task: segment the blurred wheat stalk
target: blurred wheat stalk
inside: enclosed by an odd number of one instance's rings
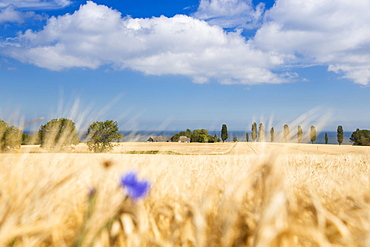
[[[197,156],[93,154],[59,154],[0,154],[0,246],[7,246],[367,246],[369,239],[369,155],[359,155],[326,156],[321,155],[251,156]],[[149,195],[139,201],[126,200],[126,195],[119,184],[120,175],[132,169],[138,170],[141,176],[149,179],[152,183]]]
[[[365,154],[321,155],[289,154],[280,149],[274,150],[266,143],[260,143],[258,153],[247,155],[231,154],[231,150],[221,155],[159,155],[63,153],[0,153],[0,246],[169,246],[369,246],[370,228],[370,197],[369,193],[370,179],[370,156]],[[67,134],[58,140],[72,139],[73,135]],[[134,169],[135,173],[126,173]]]

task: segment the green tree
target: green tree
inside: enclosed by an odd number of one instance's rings
[[[219,141],[219,139],[218,139],[216,134],[213,135],[215,136],[208,135],[207,139],[208,137],[208,142],[211,143],[215,143]]]
[[[275,137],[274,128],[272,127],[270,131],[270,138],[271,142],[274,142]]]
[[[246,136],[246,140],[248,143],[249,139],[249,135],[247,131]]]
[[[325,144],[328,144],[328,139],[329,141],[328,134],[328,133],[325,133]]]
[[[370,146],[370,130],[362,130],[356,129],[356,131],[351,134],[350,141],[354,144],[352,145],[366,146]]]
[[[262,123],[260,123],[259,126],[259,141],[262,142],[264,141],[264,127]]]
[[[315,126],[311,126],[310,133],[310,140],[312,144],[315,142],[317,137],[316,136],[316,130]]]
[[[223,124],[222,127],[221,134],[221,138],[223,142],[228,139],[228,132],[226,124]]]
[[[191,142],[194,142],[207,143],[211,136],[209,135],[207,130],[203,129],[197,129],[195,130],[194,130],[190,138],[191,138]]]
[[[171,137],[171,141],[174,142],[178,142],[181,136],[185,136],[189,138],[191,142],[197,142],[206,143],[206,142],[210,143],[219,142],[220,140],[218,139],[216,134],[213,136],[209,135],[208,131],[204,129],[200,129],[194,130],[192,133],[190,129],[185,130],[187,131],[182,131],[178,133],[176,133]]]
[[[20,148],[22,141],[22,131],[21,131],[17,128],[13,126],[9,126],[9,124],[2,120],[0,120],[0,152],[9,152],[14,150]]]
[[[298,129],[297,136],[298,143],[300,143],[302,139],[303,135],[303,131],[301,127],[301,126],[298,125]]]
[[[87,144],[90,151],[93,151],[97,153],[108,152],[112,150],[115,145],[111,142],[118,142],[123,140],[123,135],[119,131],[118,122],[111,120],[107,120],[105,121],[97,121],[91,124],[88,129],[86,135]]]
[[[218,138],[216,134],[214,134],[214,135],[211,139],[210,137],[210,142],[211,142],[215,143],[220,141],[220,139]]]
[[[338,126],[337,131],[337,140],[340,146],[343,142],[344,138],[344,132],[342,126]]]
[[[255,121],[252,125],[252,140],[255,141],[256,141],[257,137],[257,125]]]
[[[171,138],[171,142],[178,142],[179,140],[181,135],[179,133],[175,133]]]
[[[50,151],[57,151],[55,152],[69,150],[71,147],[71,145],[77,145],[80,141],[74,122],[72,120],[64,118],[58,119],[53,119],[48,122],[44,125],[41,126],[38,133],[40,142],[42,148],[48,149]]]
[[[191,138],[192,132],[190,129],[187,129],[185,132],[184,136],[185,136],[189,138]]]
[[[236,137],[234,137],[233,140],[233,142],[238,142],[238,138]]]
[[[289,142],[290,140],[290,132],[289,127],[286,123],[284,126],[284,138],[285,142]]]
[[[33,135],[29,135],[25,133],[22,133],[22,145],[40,145],[39,137],[38,133],[37,133]]]

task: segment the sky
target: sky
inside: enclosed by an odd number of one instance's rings
[[[120,130],[173,130],[198,129],[219,130],[224,122],[230,130],[250,130],[253,122],[264,123],[266,129],[272,127],[278,132],[286,123],[293,128],[297,125],[307,126],[316,125],[319,131],[336,131],[338,125],[342,125],[345,131],[370,128],[370,99],[369,95],[370,73],[370,0],[271,0],[267,1],[245,0],[162,0],[155,1],[141,0],[101,0],[91,1],[69,0],[0,0],[0,118],[18,126],[41,117],[45,119],[26,127],[34,129],[54,118],[66,117],[72,119],[81,130],[93,121],[116,120],[120,126]]]

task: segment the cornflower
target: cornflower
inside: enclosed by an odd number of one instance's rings
[[[150,186],[148,181],[138,181],[136,173],[132,172],[130,172],[121,177],[120,183],[121,187],[125,189],[127,189],[127,194],[131,199],[135,200],[139,199],[143,197],[147,194],[148,191]]]

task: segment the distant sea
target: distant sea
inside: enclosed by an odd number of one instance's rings
[[[157,136],[172,137],[175,133],[179,133],[181,131],[120,131],[124,136],[125,141],[144,142],[151,136]],[[328,144],[338,144],[337,139],[337,132],[326,132],[321,132],[317,133],[317,139],[314,144],[325,144],[325,133],[328,133]],[[246,142],[246,131],[229,131],[228,134],[229,137],[227,141],[233,141],[234,137],[238,137],[237,138],[239,142]],[[344,132],[344,140],[342,144],[347,145],[352,145],[349,139],[352,133],[353,132]],[[282,141],[282,133],[275,133],[275,142]],[[300,143],[310,143],[309,137],[305,135]],[[220,131],[209,131],[209,134],[213,136],[215,133],[220,139]],[[296,134],[291,133],[291,142],[297,142]],[[268,142],[270,141],[270,134],[268,131],[265,135],[265,141]],[[249,131],[249,141],[251,141],[251,134]]]

